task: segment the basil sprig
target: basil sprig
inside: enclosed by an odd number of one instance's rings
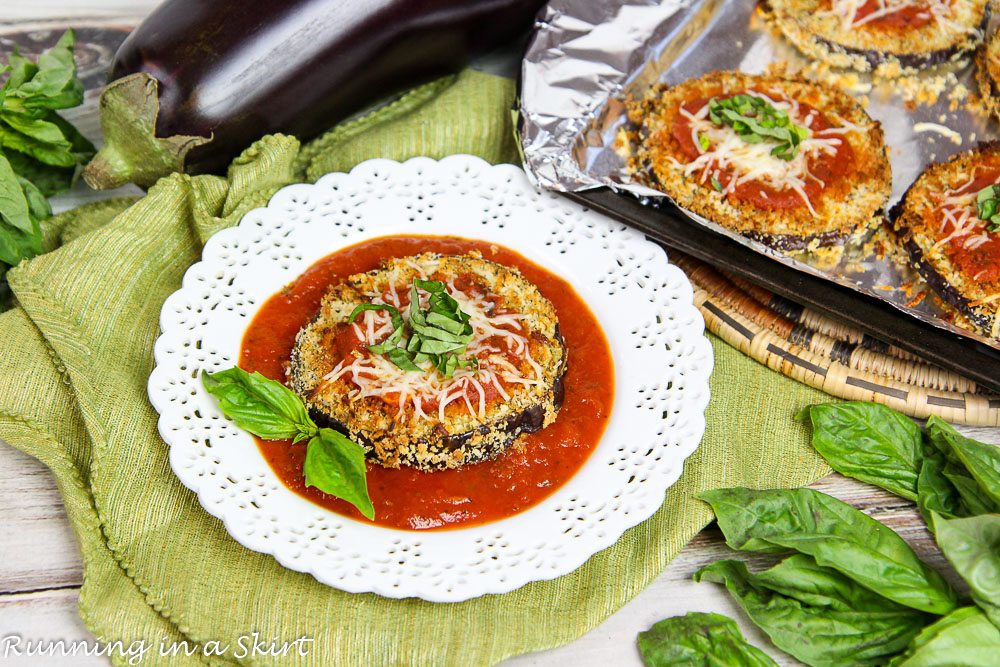
[[[957,607],[956,593],[939,574],[920,560],[907,543],[892,530],[846,503],[812,489],[768,490],[757,491],[744,488],[730,488],[703,492],[696,496],[710,504],[728,545],[734,549],[772,553],[797,552],[811,556],[817,564],[839,572],[846,577],[898,604],[929,613],[946,614]]]
[[[710,564],[695,572],[694,580],[723,584],[749,616],[771,639],[776,646],[808,665],[863,665],[882,664],[887,657],[902,651],[932,617],[919,611],[890,601],[830,568],[818,565],[814,559],[802,554],[796,554],[759,573],[751,573],[742,561],[722,560]]]
[[[729,125],[746,143],[758,143],[769,141],[777,144],[770,152],[774,156],[787,161],[795,158],[799,150],[800,142],[812,135],[807,128],[792,123],[787,113],[778,109],[763,99],[749,95],[735,95],[728,98],[711,100],[709,104],[709,118],[716,126]]]
[[[385,355],[399,368],[410,371],[423,371],[420,365],[429,361],[444,377],[451,377],[456,369],[478,364],[475,358],[466,360],[460,359],[473,335],[473,329],[469,322],[470,316],[461,310],[456,300],[448,294],[444,282],[415,279],[411,285],[409,317],[406,322],[397,308],[387,304],[360,304],[350,313],[349,322],[353,322],[361,313],[368,311],[385,311],[390,315],[393,332],[381,343],[368,346],[368,350],[375,354]],[[420,309],[420,297],[418,289],[430,294],[427,310]]]
[[[365,455],[363,448],[339,432],[328,428],[319,428],[310,417],[301,399],[285,386],[256,372],[251,374],[237,367],[214,373],[202,372],[202,381],[207,391],[216,397],[223,413],[241,428],[265,440],[292,440],[293,444],[306,440],[306,455],[303,468],[305,484],[351,503],[368,519],[374,519],[374,509],[367,490]]]
[[[909,418],[885,406],[866,402],[812,405],[799,416],[811,422],[813,429],[813,445],[837,472],[881,487],[901,497],[916,501],[924,517],[930,522],[931,512],[948,519],[1000,512],[1000,448],[968,438],[936,416],[930,417],[923,431]]]
[[[986,186],[978,192],[976,201],[978,217],[983,221],[987,223],[986,227],[988,231],[995,232],[1000,232],[1000,185],[995,185]]]
[[[57,110],[78,106],[83,101],[84,89],[77,75],[73,54],[75,39],[73,31],[69,29],[56,45],[39,56],[37,64],[20,55],[16,49],[10,54],[8,64],[0,67],[0,75],[7,74],[7,79],[0,88],[0,262],[12,266],[41,252],[41,236],[39,222],[52,214],[46,198],[70,188],[79,174],[80,166],[94,155],[94,146],[69,123],[58,115]]]

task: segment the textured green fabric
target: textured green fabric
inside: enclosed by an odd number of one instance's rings
[[[266,201],[278,187],[329,167],[342,169],[366,158],[475,152],[493,161],[514,161],[509,114],[513,82],[467,71],[456,80],[435,84],[372,116],[335,131],[302,151],[294,138],[265,137],[234,162],[227,177],[173,175],[157,183],[142,200],[94,204],[57,216],[48,229],[49,245],[64,244],[8,273],[19,307],[0,315],[0,437],[52,468],[86,562],[79,610],[87,626],[103,640],[230,642],[250,632],[290,640],[304,634],[315,639],[307,656],[293,661],[313,665],[478,665],[572,641],[602,621],[651,582],[685,543],[711,519],[708,507],[692,497],[699,490],[723,486],[775,487],[804,485],[828,472],[793,415],[822,394],[772,372],[713,338],[716,362],[706,437],[658,513],[571,575],[455,605],[342,593],[238,545],[174,477],[145,392],[162,301],[180,286],[184,270],[198,258],[204,239]],[[204,659],[158,657],[155,650],[142,664],[194,664]],[[252,664],[288,664],[293,659],[257,658]]]

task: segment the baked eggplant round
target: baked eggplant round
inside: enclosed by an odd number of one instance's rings
[[[367,449],[368,456],[386,467],[411,466],[426,470],[457,467],[495,457],[512,445],[522,433],[538,431],[554,421],[563,399],[562,381],[568,361],[554,306],[519,271],[483,259],[478,253],[458,256],[425,254],[390,260],[377,270],[354,275],[329,288],[314,319],[298,333],[287,372],[290,387],[303,398],[315,422],[340,430]],[[428,323],[433,323],[431,312],[442,307],[431,301],[434,289],[443,290],[466,319],[469,334],[463,348],[429,360],[408,352],[402,360],[384,348],[388,338],[397,355],[413,347],[411,296],[415,290]],[[397,311],[395,323],[391,310],[356,311],[358,305],[389,305]]]
[[[1000,119],[1000,29],[992,33],[976,54],[976,77],[981,98],[985,107],[995,118]]]
[[[989,0],[764,0],[761,5],[765,15],[789,41],[807,56],[840,67],[892,76],[916,71],[944,63],[967,60],[983,40],[990,13]]]
[[[802,80],[728,72],[714,72],[672,87],[656,87],[645,99],[629,102],[632,147],[630,165],[634,178],[670,196],[680,206],[718,224],[786,252],[811,251],[830,246],[842,247],[865,238],[882,220],[891,188],[890,166],[881,125],[869,117],[859,103],[841,91]]]
[[[943,300],[961,313],[983,334],[996,337],[1000,331],[1000,215],[994,216],[1000,207],[1000,145],[993,143],[958,154],[946,162],[930,165],[911,186],[894,212],[893,226],[914,267]]]

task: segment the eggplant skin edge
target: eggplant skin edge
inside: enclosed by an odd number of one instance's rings
[[[782,0],[761,0],[760,5],[764,18],[781,32],[789,42],[810,58],[828,63],[832,66],[849,68],[864,72],[873,71],[888,77],[919,72],[928,68],[967,60],[981,43],[991,17],[991,1],[983,1],[983,13],[969,35],[962,36],[959,40],[942,47],[922,51],[918,48],[909,51],[897,50],[890,46],[883,48],[855,48],[819,37],[811,32],[797,16],[787,15],[776,7]]]
[[[916,240],[916,233],[907,222],[908,214],[907,205],[917,188],[922,186],[929,173],[945,170],[954,163],[973,159],[982,152],[1000,153],[1000,142],[996,141],[981,142],[975,147],[953,156],[948,160],[930,165],[920,174],[890,211],[891,227],[901,248],[905,251],[910,264],[944,302],[968,320],[971,330],[987,337],[993,337],[993,330],[996,325],[996,311],[973,305],[974,299],[960,291],[927,257],[923,248]]]
[[[101,121],[106,143],[83,175],[92,188],[105,189],[133,182],[145,187],[175,170],[190,173],[222,172],[236,156],[265,134],[286,133],[306,141],[358,111],[407,89],[462,69],[473,58],[524,34],[543,5],[543,0],[362,0],[299,0],[250,4],[228,0],[168,0],[155,9],[121,45],[112,64],[111,83],[102,96]],[[113,84],[134,75],[149,77],[125,90]]]

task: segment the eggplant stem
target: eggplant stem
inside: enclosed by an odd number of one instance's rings
[[[83,171],[83,178],[90,187],[99,190],[114,188],[132,182],[146,189],[166,174],[184,170],[186,156],[190,150],[211,141],[212,137],[177,135],[163,138],[156,136],[156,121],[160,110],[157,80],[148,74],[139,72],[109,83],[102,92],[100,100],[100,115],[104,144]]]

